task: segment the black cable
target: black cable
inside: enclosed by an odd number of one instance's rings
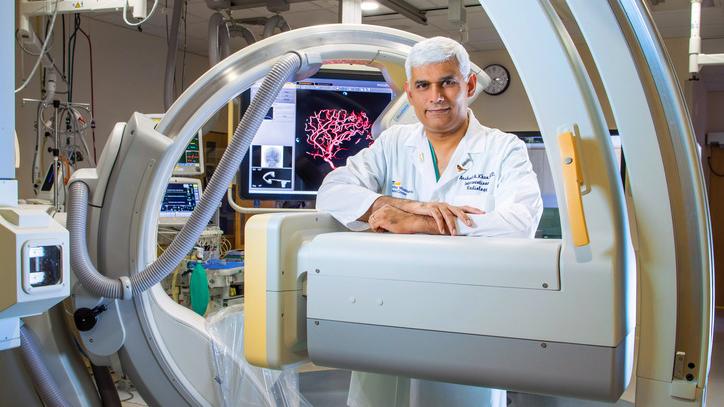
[[[62,23],[62,52],[63,58],[65,58],[66,52],[66,30],[65,19],[65,15],[61,15]],[[66,70],[65,69],[65,64],[63,64],[62,76],[65,77]]]
[[[185,65],[187,49],[187,22],[188,0],[184,0],[184,13],[183,17],[184,37],[184,42],[182,62],[181,80],[180,89],[182,94],[184,90],[184,85]]]
[[[95,384],[104,407],[120,407],[122,402],[118,393],[115,387],[115,384],[111,375],[109,368],[105,366],[98,366],[92,363],[91,362],[91,367]]]
[[[72,32],[69,37],[68,41],[67,60],[67,71],[66,69],[68,80],[68,95],[67,99],[68,103],[72,102],[73,78],[73,68],[72,66],[74,58],[73,52],[74,50],[75,37],[76,33]]]
[[[47,91],[45,86],[46,80],[47,71],[45,67],[43,67],[41,73],[41,99],[44,98]],[[44,38],[51,38],[48,35],[49,26],[50,20],[47,20],[45,26],[44,34]],[[50,46],[52,42],[48,45],[48,48],[46,54],[50,54]],[[42,42],[41,45],[42,47]]]
[[[41,99],[44,99],[46,91],[45,82],[46,84],[46,76],[47,72],[45,67],[43,67],[40,74],[40,88]]]
[[[80,14],[75,12],[74,17],[74,30],[70,38],[69,42],[70,54],[69,67],[68,74],[70,79],[69,86],[68,102],[72,104],[73,96],[74,75],[75,59],[75,54],[77,42],[77,34],[80,29]],[[70,45],[70,41],[72,41],[72,48]]]
[[[626,184],[627,166],[626,162],[625,153],[622,148],[621,152],[621,156],[620,173],[622,184],[625,192],[626,188]]]
[[[74,28],[73,32],[70,36],[68,46],[69,50],[68,67],[68,103],[72,103],[73,97],[74,68],[77,33],[79,29],[80,23],[80,17],[78,13],[74,13]]]
[[[78,16],[78,23],[77,30],[81,32],[85,37],[87,41],[89,50],[90,83],[91,101],[91,106],[90,113],[91,111],[90,123],[92,135],[92,139],[94,163],[97,162],[97,158],[96,139],[95,132],[96,124],[94,118],[95,113],[94,94],[94,85],[93,62],[92,43],[89,35],[81,28],[80,23],[80,16]]]
[[[717,177],[724,177],[724,173],[717,172],[713,167],[711,161],[712,158],[710,154],[707,158],[707,161],[711,174],[715,175]]]
[[[165,13],[164,11],[165,25],[166,42],[168,45],[169,38],[169,34],[168,17],[168,13]],[[168,8],[168,0],[165,0],[164,7],[165,10],[169,9]]]

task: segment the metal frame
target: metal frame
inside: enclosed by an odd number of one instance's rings
[[[661,151],[659,158],[664,167],[671,208],[676,258],[675,267],[674,292],[655,289],[648,293],[642,285],[642,300],[650,299],[658,304],[665,299],[676,302],[676,314],[655,314],[646,319],[642,314],[642,348],[661,340],[670,341],[675,337],[675,345],[662,355],[652,355],[647,359],[639,359],[639,380],[637,386],[637,395],[650,405],[664,402],[670,405],[702,405],[709,367],[713,325],[713,273],[711,227],[702,168],[699,163],[696,140],[684,98],[670,60],[649,11],[642,0],[608,0],[628,41],[652,114]],[[672,374],[678,369],[674,361],[679,350],[686,354],[686,362],[692,361],[696,365],[692,381],[697,387],[687,386],[682,390]],[[642,279],[651,277],[653,272],[660,279],[659,270],[643,270]],[[640,241],[644,243],[661,237],[655,235],[641,235]],[[642,381],[644,370],[650,361],[654,367]],[[645,342],[645,334],[650,334],[651,341]],[[670,330],[673,324],[675,333]]]

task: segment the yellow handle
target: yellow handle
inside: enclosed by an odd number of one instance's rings
[[[562,162],[562,169],[564,184],[566,207],[570,226],[573,236],[573,244],[578,247],[588,245],[590,241],[582,205],[581,188],[583,184],[583,179],[575,144],[575,138],[572,132],[563,132],[559,137],[559,145]]]

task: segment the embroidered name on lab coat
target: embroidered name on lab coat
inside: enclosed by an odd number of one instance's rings
[[[495,176],[495,172],[491,172],[487,174],[481,173],[466,175],[460,175],[458,178],[459,182],[462,182],[467,190],[472,191],[476,191],[487,192],[491,181]]]
[[[391,181],[391,193],[395,195],[395,193],[400,195],[405,196],[414,192],[413,190],[403,187],[400,181]]]

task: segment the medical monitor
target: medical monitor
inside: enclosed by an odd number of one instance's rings
[[[173,175],[179,176],[188,175],[202,175],[204,171],[203,155],[201,146],[202,138],[202,134],[200,130],[190,141],[173,170]]]
[[[202,175],[204,172],[204,159],[202,146],[203,134],[201,128],[192,138],[176,164],[173,171],[173,175],[176,176]],[[161,121],[163,114],[147,114],[147,116],[157,124]]]
[[[40,191],[45,192],[51,192],[51,194],[54,187],[55,175],[55,173],[52,162],[49,166],[40,189]]]
[[[36,198],[51,201],[53,200],[55,185],[55,178],[54,165],[52,162],[48,167],[45,176],[41,185],[39,189],[36,189]],[[59,163],[58,168],[60,174],[62,167]]]
[[[200,200],[202,192],[201,180],[190,178],[171,178],[167,186],[161,205],[159,219],[159,224],[168,225],[184,225]]]
[[[364,71],[320,70],[316,75],[302,81],[286,84],[267,113],[240,168],[240,197],[247,199],[293,200],[313,200],[325,176],[335,168],[346,164],[346,159],[373,143],[372,125],[392,100],[393,92],[379,71]],[[242,113],[259,89],[260,81],[242,96]]]

